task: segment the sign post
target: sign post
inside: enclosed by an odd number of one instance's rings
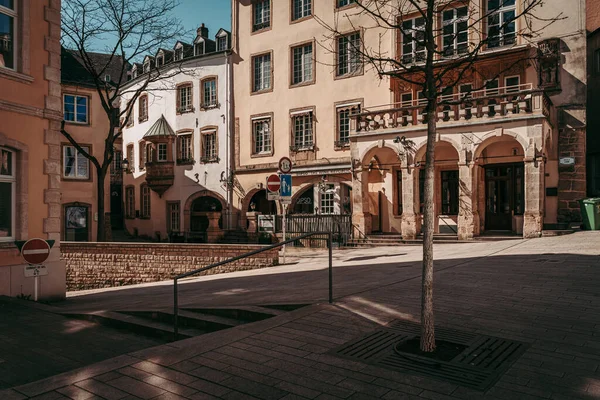
[[[292,169],[292,163],[289,157],[282,157],[279,161],[279,169],[282,174],[280,176],[280,186],[279,190],[280,198],[280,203],[282,207],[283,213],[282,221],[283,227],[282,226],[283,240],[285,243],[286,239],[287,206],[291,203],[292,189],[292,178],[289,174]],[[286,264],[286,245],[283,245],[282,249],[283,255],[283,264]]]
[[[281,185],[280,179],[279,175],[273,174],[267,178],[267,194],[268,200],[278,200],[279,198],[279,193]]]
[[[41,265],[48,259],[53,242],[50,243],[43,239],[33,238],[24,243],[20,248],[22,257],[30,265],[24,268],[25,277],[34,277],[34,301],[38,301],[39,285],[39,276],[43,276],[49,274],[45,266]]]

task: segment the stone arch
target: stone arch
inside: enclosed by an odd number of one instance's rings
[[[442,142],[450,144],[453,149],[456,150],[458,160],[460,161],[461,155],[461,147],[459,143],[453,139],[444,136],[436,140],[436,145]],[[427,142],[428,141],[424,140],[416,147],[416,151],[414,153],[413,159],[415,163],[421,161],[424,157],[426,152]]]
[[[397,155],[399,150],[398,147],[394,147],[392,143],[388,143],[392,141],[386,141],[384,140],[382,144],[378,143],[375,143],[369,146],[363,153],[360,159],[363,167],[369,163],[371,158],[376,154],[378,150],[388,149],[393,151]]]
[[[249,191],[243,199],[241,205],[241,212],[244,218],[250,206],[250,203],[255,194],[261,191],[266,191],[266,189],[264,188],[253,188],[253,189]],[[277,201],[276,203],[275,201],[277,214],[281,214],[282,211]]]
[[[522,149],[524,154],[527,152],[529,145],[526,139],[517,133],[509,130],[502,130],[501,132],[495,131],[489,132],[483,136],[475,148],[473,153],[473,157],[475,160],[478,159],[485,148],[492,144],[497,142],[510,141],[512,140],[518,142]]]
[[[184,209],[184,214],[189,215],[193,202],[197,199],[201,197],[210,197],[214,198],[220,202],[223,210],[227,210],[226,200],[219,194],[209,190],[203,190],[196,192],[188,197],[185,204]]]

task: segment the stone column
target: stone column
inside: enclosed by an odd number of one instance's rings
[[[477,166],[473,163],[459,163],[459,197],[458,232],[458,240],[468,240],[472,239],[474,235],[478,234],[479,221],[477,209]]]
[[[258,230],[258,217],[260,214],[260,212],[251,211],[246,213],[246,218],[248,222],[248,226],[247,231],[249,233],[256,234]]]
[[[357,170],[353,176],[352,185],[352,200],[353,204],[352,223],[364,234],[371,234],[371,215],[368,210],[368,170]]]
[[[420,231],[421,219],[419,213],[418,174],[419,170],[416,168],[410,168],[402,167],[402,195],[403,209],[401,225],[401,230],[402,238],[408,240],[414,240]]]
[[[523,233],[523,238],[533,238],[541,236],[543,225],[543,215],[542,206],[544,185],[543,184],[544,170],[542,161],[537,161],[531,157],[526,157],[524,165],[525,201]]]
[[[207,242],[212,243],[216,242],[218,238],[222,235],[222,230],[220,229],[218,224],[221,213],[219,212],[207,212],[206,215],[208,219],[209,223],[207,230]]]

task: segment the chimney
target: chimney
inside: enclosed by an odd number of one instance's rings
[[[207,27],[206,28],[204,23],[202,23],[200,27],[197,30],[197,35],[202,37],[204,38],[208,38],[209,31]]]

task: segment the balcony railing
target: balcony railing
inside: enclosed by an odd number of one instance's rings
[[[465,93],[445,95],[438,98],[439,103],[434,116],[440,124],[448,123],[450,124],[478,120],[493,119],[537,113],[541,114],[553,121],[553,108],[550,100],[543,91],[533,89],[531,84],[502,87]],[[373,107],[366,109],[361,113],[355,115],[355,133],[379,131],[390,129],[399,129],[413,127],[425,127],[430,116],[424,98],[385,106]]]
[[[150,188],[161,196],[169,188],[174,184],[174,161],[162,161],[160,162],[150,162],[146,163],[146,174],[145,178],[147,183]]]

